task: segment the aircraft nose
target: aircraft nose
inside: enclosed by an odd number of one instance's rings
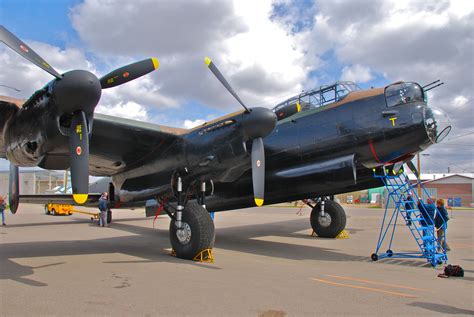
[[[425,113],[425,118],[424,122],[427,133],[429,138],[432,143],[440,143],[450,132],[452,128],[450,119],[446,112],[438,108],[434,107],[427,107]]]

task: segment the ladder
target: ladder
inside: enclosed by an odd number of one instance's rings
[[[370,256],[373,261],[385,258],[424,258],[433,266],[447,262],[446,245],[446,222],[442,216],[438,216],[439,212],[434,204],[430,206],[422,201],[414,187],[420,186],[427,198],[428,194],[417,175],[417,181],[413,185],[408,176],[404,171],[401,165],[397,171],[396,167],[388,168],[374,169],[374,177],[380,179],[383,183],[388,193],[387,199],[385,203],[385,210],[375,253]],[[403,224],[407,226],[417,245],[419,250],[418,252],[393,252],[392,246],[397,226],[397,222],[400,217]],[[437,216],[443,218],[444,238],[439,244],[436,233],[437,229],[434,225],[434,220]],[[385,240],[389,240],[386,252],[382,253],[380,252]],[[389,207],[391,199],[395,206],[393,210]],[[425,210],[433,210],[432,216]],[[419,208],[424,208],[423,212]]]

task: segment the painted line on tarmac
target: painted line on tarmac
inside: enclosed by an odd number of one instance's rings
[[[458,248],[474,248],[474,245],[465,244],[461,243],[451,243],[450,241],[449,245],[452,246],[454,246]]]
[[[408,294],[403,293],[393,292],[381,289],[367,287],[354,285],[350,284],[339,283],[321,279],[311,278],[312,280],[332,285],[341,286],[351,288],[366,290],[376,292],[384,293],[403,297],[412,298],[417,298],[416,296]]]
[[[434,292],[431,290],[421,289],[408,286],[394,284],[390,284],[381,282],[366,280],[357,278],[340,276],[334,275],[327,275],[325,276],[332,277],[338,279],[349,280],[363,282],[368,284],[372,284],[386,286],[404,289],[411,290],[429,292]]]

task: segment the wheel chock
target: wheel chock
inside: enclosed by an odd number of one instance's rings
[[[349,239],[349,234],[347,230],[342,230],[336,237],[336,239]]]
[[[347,230],[343,230],[334,238],[337,239],[349,239],[349,234]],[[313,237],[317,237],[317,235],[314,230],[313,230],[310,236]]]
[[[194,261],[202,263],[214,263],[214,258],[213,254],[212,249],[206,249],[201,251],[193,258],[193,262]],[[174,249],[171,249],[170,254],[171,256],[176,257],[176,253]]]
[[[203,263],[214,263],[214,259],[212,251],[212,249],[206,249],[201,251],[192,259],[195,261]]]

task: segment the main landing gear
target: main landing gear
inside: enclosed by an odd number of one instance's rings
[[[313,208],[310,217],[310,221],[312,228],[316,234],[320,237],[329,238],[336,238],[344,229],[346,225],[346,215],[344,210],[341,205],[332,200],[327,199],[323,198],[314,206],[310,206]]]
[[[206,188],[205,183],[201,183],[200,189],[197,194],[197,202],[187,202],[188,191],[184,192],[182,178],[177,176],[175,196],[177,200],[176,211],[172,214],[168,212],[171,217],[169,232],[170,241],[175,254],[178,258],[189,259],[194,259],[196,255],[204,251],[212,249],[215,238],[215,230],[214,223],[211,218],[209,213],[205,208],[205,196]]]

